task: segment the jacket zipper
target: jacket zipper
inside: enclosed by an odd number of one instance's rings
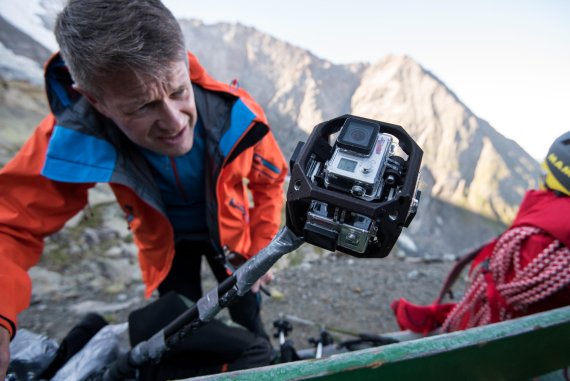
[[[175,160],[173,157],[170,157],[170,163],[172,167],[177,187],[180,192],[183,199],[187,202],[188,198],[185,192],[180,179]]]

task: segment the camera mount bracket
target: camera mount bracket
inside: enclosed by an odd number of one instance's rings
[[[421,192],[417,188],[423,151],[401,126],[347,114],[316,125],[306,143],[299,142],[290,160],[291,176],[287,193],[286,212],[286,221],[288,228],[308,243],[333,251],[337,250],[356,257],[380,258],[388,255],[400,234],[403,227],[408,227],[416,213]],[[330,144],[331,137],[341,129],[348,118],[366,123],[374,123],[380,126],[379,133],[391,135],[397,139],[397,144],[407,156],[403,161],[402,181],[392,196],[385,200],[364,200],[347,193],[327,188],[314,179],[311,173],[316,165],[324,166],[330,158],[333,148]],[[367,244],[366,250],[362,252],[338,245],[338,229],[307,224],[307,217],[313,201],[321,202],[332,208],[346,212],[353,213],[369,218],[375,225],[375,234]]]

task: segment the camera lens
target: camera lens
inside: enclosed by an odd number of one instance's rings
[[[364,140],[369,136],[369,134],[361,129],[359,129],[353,128],[350,132],[350,138],[354,143],[358,143],[363,141]]]
[[[378,135],[380,126],[376,123],[372,123],[364,120],[356,120],[352,118],[348,118],[344,123],[338,138],[337,143],[341,148],[362,154],[368,155],[374,146]]]
[[[375,129],[365,127],[359,123],[358,124],[353,122],[353,123],[349,125],[346,132],[343,137],[343,140],[350,144],[358,146],[368,146],[374,138]]]

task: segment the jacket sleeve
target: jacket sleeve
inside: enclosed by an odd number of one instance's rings
[[[251,257],[267,246],[277,232],[280,226],[284,201],[283,186],[288,170],[287,164],[273,134],[269,131],[264,137],[254,148],[254,154],[252,168],[249,175],[249,188],[253,197],[253,206],[250,210],[251,247],[246,256]]]
[[[41,173],[49,140],[55,119],[51,115],[42,121],[34,133],[12,160],[7,163],[0,171],[0,296],[0,324],[9,330],[13,337],[17,323],[17,314],[28,307],[31,295],[31,282],[27,273],[28,269],[38,262],[43,248],[43,238],[61,229],[66,222],[84,207],[87,202],[88,189],[94,184],[75,184],[55,182],[43,177]]]

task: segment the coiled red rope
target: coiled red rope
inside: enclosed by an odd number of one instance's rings
[[[561,244],[559,240],[554,240],[525,266],[521,266],[521,247],[528,238],[535,234],[547,234],[539,228],[527,226],[511,228],[498,240],[490,257],[477,268],[472,275],[472,281],[461,301],[452,309],[442,326],[442,331],[447,332],[474,327],[505,320],[518,316],[524,315],[529,308],[570,285],[570,249]]]

